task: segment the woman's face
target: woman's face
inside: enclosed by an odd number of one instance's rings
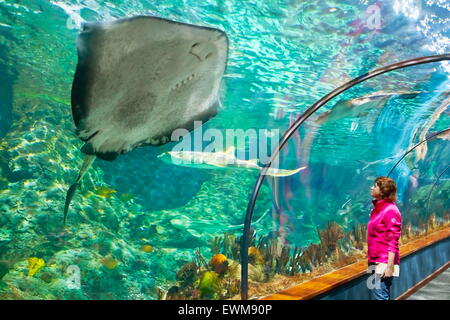
[[[371,188],[371,196],[376,199],[379,200],[380,200],[382,196],[379,186],[376,184],[374,184]]]

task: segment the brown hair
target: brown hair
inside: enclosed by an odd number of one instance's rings
[[[396,195],[397,189],[396,183],[390,178],[382,176],[376,178],[374,184],[378,186],[381,192],[383,200],[384,199],[388,199],[394,202],[398,200]]]

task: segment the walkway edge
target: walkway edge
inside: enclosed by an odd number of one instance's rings
[[[404,300],[408,298],[410,296],[415,293],[423,287],[434,279],[440,274],[450,267],[450,262],[447,262],[447,263],[434,272],[418,283],[396,298],[395,300]]]

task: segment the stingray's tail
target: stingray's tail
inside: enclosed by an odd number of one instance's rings
[[[66,220],[69,207],[72,199],[81,180],[84,175],[92,164],[95,159],[95,155],[87,155],[85,158],[79,173],[75,181],[70,187],[66,195],[66,197],[64,209],[64,221],[63,219],[64,227],[66,224]]]
[[[266,175],[274,176],[275,177],[279,177],[290,176],[297,173],[302,170],[306,168],[306,166],[291,170],[279,169],[273,168],[269,168],[267,172],[266,171]]]

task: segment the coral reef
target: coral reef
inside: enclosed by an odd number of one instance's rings
[[[82,154],[77,150],[81,143],[74,134],[69,112],[70,108],[66,101],[44,95],[16,92],[15,101],[15,120],[6,137],[0,141],[0,272],[1,276],[0,299],[157,299],[159,294],[168,290],[172,282],[181,279],[184,286],[192,279],[198,280],[199,275],[188,277],[188,268],[185,275],[177,275],[176,270],[196,257],[194,248],[208,249],[208,240],[223,232],[223,226],[234,225],[238,233],[246,203],[246,194],[240,190],[249,189],[254,180],[254,173],[234,173],[208,174],[209,180],[204,182],[191,200],[182,207],[169,210],[147,211],[139,204],[131,193],[117,191],[116,187],[105,183],[104,173],[100,162],[96,162],[86,175],[72,204],[66,228],[62,227],[62,216],[65,192],[79,170],[78,166],[82,161]],[[80,287],[70,285],[71,277],[68,271],[73,265],[80,269]],[[27,258],[42,259],[45,263],[28,277],[30,271]],[[175,226],[171,220],[187,216],[192,227],[188,230],[182,226]],[[266,206],[270,199],[269,192],[265,186],[261,206]],[[206,217],[210,224],[202,224]],[[204,225],[212,227],[204,230]],[[243,189],[235,188],[239,184]],[[232,196],[235,201],[228,201]]]
[[[255,174],[242,172],[211,173],[181,208],[146,211],[135,198],[132,192],[122,192],[105,182],[103,166],[94,163],[73,202],[66,229],[62,225],[62,212],[65,192],[77,173],[82,154],[76,149],[81,144],[72,132],[67,102],[56,98],[17,93],[15,104],[15,121],[0,145],[0,299],[200,299],[234,299],[239,294],[240,278],[240,247],[243,215],[247,204],[247,192],[254,182]],[[304,246],[297,246],[278,240],[276,233],[272,232],[272,220],[263,215],[254,217],[260,224],[252,226],[262,232],[260,237],[253,229],[249,250],[249,276],[251,296],[258,297],[365,258],[365,226],[362,216],[368,214],[361,201],[354,200],[351,214],[353,221],[357,210],[360,223],[353,225],[341,218],[342,225],[331,221],[319,231],[313,221],[308,221],[308,239],[318,239]],[[444,226],[449,222],[448,202],[450,187],[449,181],[443,181],[430,195],[431,185],[424,185],[416,190],[404,215],[403,243]],[[271,201],[268,186],[262,187],[255,212],[265,212]],[[73,266],[79,267],[80,286],[73,285],[70,271]]]
[[[303,282],[323,274],[366,258],[367,245],[366,240],[366,224],[357,225],[345,232],[337,223],[329,221],[325,229],[318,230],[319,242],[311,244],[305,248],[293,247],[282,243],[272,235],[257,237],[253,231],[250,243],[249,252],[249,291],[251,299],[255,299]],[[240,237],[229,233],[225,233],[220,237],[215,237],[211,242],[210,250],[213,255],[208,265],[202,255],[197,250],[197,260],[199,264],[192,262],[183,266],[177,275],[177,299],[240,299],[239,293],[240,273]],[[406,224],[403,229],[401,240],[402,244],[425,235],[430,230],[438,230],[449,226],[448,213],[445,219],[437,221],[435,216],[431,215],[425,223],[429,229],[412,231],[411,223]],[[226,262],[227,267],[219,270],[216,268]],[[190,276],[180,276],[188,273]],[[184,281],[186,277],[190,281]]]

